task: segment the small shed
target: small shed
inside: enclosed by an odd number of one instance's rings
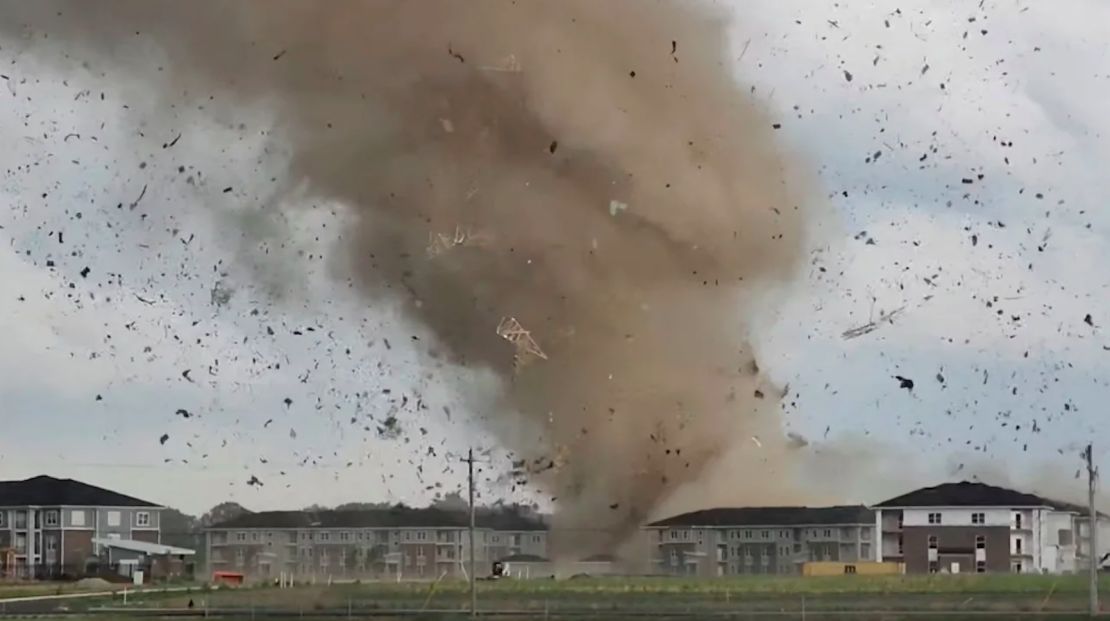
[[[142,571],[144,575],[154,579],[163,579],[187,576],[189,567],[188,560],[195,556],[195,550],[144,541],[106,538],[94,538],[93,542],[107,550],[107,565],[116,569],[121,575],[131,577],[137,571]]]

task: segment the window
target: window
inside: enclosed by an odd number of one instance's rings
[[[861,540],[870,540],[871,536],[871,531],[869,527],[863,527],[860,531],[860,536]]]
[[[941,524],[942,522],[941,517],[941,513],[928,513],[928,524]]]
[[[985,536],[981,535],[977,535],[975,538],[975,545],[976,549],[985,549]]]
[[[985,514],[980,512],[978,513],[971,513],[971,520],[972,524],[985,524]]]
[[[141,527],[149,527],[151,524],[151,514],[148,512],[137,512],[135,515],[135,522],[136,526]]]
[[[764,539],[769,539],[770,537],[771,531],[767,530],[762,530],[761,533],[761,537]]]
[[[322,532],[321,534],[320,532],[320,540],[321,542],[325,542],[330,541],[330,533],[326,532]]]
[[[927,544],[929,549],[938,549],[938,537],[935,535],[928,536]]]
[[[245,542],[247,539],[247,533],[245,532],[237,532],[236,535],[236,541],[239,542]]]
[[[867,543],[862,543],[860,547],[860,555],[862,559],[871,559],[871,545]]]
[[[407,541],[411,541],[412,537],[412,533],[409,531],[405,531],[404,534],[404,540]]]
[[[678,531],[673,529],[669,531],[669,536],[670,540],[674,541],[678,539]]]
[[[72,526],[77,527],[85,527],[85,512],[81,510],[72,510],[70,516],[70,522]],[[17,528],[19,527],[18,520],[17,521]]]
[[[903,536],[900,534],[897,541],[898,547],[898,555],[903,555]]]
[[[677,550],[671,548],[670,553],[670,565],[678,565],[678,557]]]
[[[832,530],[830,529],[825,529],[823,534],[825,538],[831,538],[832,536]]]
[[[416,539],[419,541],[425,541],[427,538],[427,533],[424,531],[418,531],[416,534]]]
[[[121,515],[120,511],[107,511],[107,525],[110,527],[119,527],[121,524]]]
[[[752,531],[750,530],[745,530],[744,533],[744,538],[747,539],[751,539],[753,535]]]
[[[537,544],[541,543],[541,536],[539,535],[533,535],[532,538],[532,543]]]
[[[976,561],[976,573],[986,573],[986,561]]]
[[[244,565],[245,559],[245,554],[243,549],[237,549],[236,552],[235,562],[236,566],[241,567]]]
[[[935,561],[931,561],[930,563],[929,561],[928,569],[929,573],[933,574],[938,573],[938,563]]]
[[[1015,528],[1018,529],[1022,529],[1022,516],[1020,513],[1016,513],[1014,517],[1015,517]]]
[[[59,522],[59,511],[47,511],[45,514],[45,525],[48,527],[54,526],[54,527],[58,526]]]
[[[842,528],[841,535],[842,539],[851,539],[853,532],[851,528]]]
[[[259,542],[261,539],[261,533],[257,532],[252,532],[251,534],[251,538],[252,542]]]
[[[779,533],[779,537],[782,538],[788,538],[789,536],[789,531],[784,530],[780,530]]]
[[[1016,540],[1015,538],[1015,550],[1017,554],[1022,554],[1023,545],[1022,547],[1023,540],[1021,538],[1017,538]]]

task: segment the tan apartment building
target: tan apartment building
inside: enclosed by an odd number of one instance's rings
[[[1088,510],[1084,507],[1032,494],[978,482],[963,481],[922,488],[877,504],[881,527],[881,560],[904,562],[907,573],[1071,573],[1082,570],[1090,563]],[[1100,514],[1097,521],[1100,536],[1110,535],[1110,519]],[[1110,551],[1110,541],[1100,540],[1100,552]]]
[[[111,573],[129,576],[136,571],[144,571],[146,575],[159,574],[180,573],[193,551],[161,545],[160,514],[162,507],[157,504],[75,480],[39,476],[24,480],[0,482],[0,549],[9,551],[0,560],[0,577],[49,579]]]
[[[646,527],[655,550],[653,561],[659,573],[676,575],[718,576],[746,574],[800,574],[804,563],[811,561],[835,561],[848,562],[877,560],[877,525],[875,513],[863,506],[836,506],[820,508],[798,507],[755,507],[707,509],[678,515],[652,523]]]
[[[362,578],[436,579],[442,575],[463,577],[469,569],[469,517],[466,512],[427,508],[418,509],[399,506],[389,509],[321,512],[277,511],[246,514],[206,529],[208,576],[217,571],[239,572],[254,580],[273,580],[283,575],[299,580],[355,579]],[[489,575],[494,561],[520,554],[547,555],[547,526],[538,516],[527,516],[507,511],[481,511],[477,517],[475,535],[475,563],[478,576]]]

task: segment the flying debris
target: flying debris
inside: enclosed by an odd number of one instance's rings
[[[540,348],[531,335],[515,318],[507,317],[501,319],[495,332],[503,338],[514,344],[516,351],[514,362],[514,366],[523,366],[529,363],[533,357],[547,360],[547,356]]]
[[[889,312],[880,312],[878,319],[871,321],[866,324],[847,330],[842,333],[842,337],[846,340],[856,338],[872,332],[878,329],[885,323],[893,324],[895,317],[905,310],[905,305]]]

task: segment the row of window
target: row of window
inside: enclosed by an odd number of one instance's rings
[[[976,573],[986,573],[986,561],[976,561],[975,568]],[[930,561],[928,568],[929,572],[934,574],[939,572],[939,563],[936,561]],[[1020,563],[1016,572],[1020,573]]]
[[[938,549],[939,545],[939,537],[936,535],[930,535],[927,539],[927,545],[928,549]],[[986,545],[985,536],[981,535],[975,535],[975,549],[985,549]],[[1017,549],[1020,553],[1021,547],[1021,539],[1016,539]]]
[[[42,513],[42,525],[47,528],[57,527],[61,526],[61,510],[49,510]],[[87,526],[87,512],[83,510],[69,510],[69,526],[79,528]],[[146,511],[134,512],[134,527],[150,527],[152,523],[151,513]],[[106,521],[108,527],[121,527],[121,511],[106,511]],[[27,528],[27,513],[23,511],[15,512],[14,528],[19,529]],[[5,526],[6,512],[0,510],[0,527]]]
[[[726,538],[732,540],[742,539],[747,540],[755,539],[758,532],[758,539],[769,540],[776,531],[772,529],[746,529],[744,530],[733,530],[727,531]],[[689,541],[691,537],[691,530],[672,529],[667,532],[666,538],[672,541]],[[806,529],[803,534],[811,538],[833,538],[834,529]],[[863,527],[859,529],[860,539],[867,540],[871,539],[871,528]],[[842,537],[846,539],[854,537],[855,529],[849,528],[842,528],[841,533]],[[787,539],[791,537],[791,530],[778,530],[777,534],[779,539]],[[702,530],[696,530],[698,542],[703,542],[703,534]],[[662,529],[657,532],[659,540],[664,540],[666,532]]]
[[[300,541],[312,541],[329,542],[334,540],[331,536],[335,535],[335,541],[343,542],[360,541],[372,541],[387,542],[391,533],[395,540],[403,537],[404,541],[426,542],[432,540],[429,531],[405,531],[383,531],[369,532],[365,531],[353,532],[349,531],[327,532],[300,531],[299,535]],[[236,542],[260,542],[264,534],[267,541],[273,540],[275,532],[245,531],[237,531],[234,536]],[[435,541],[439,543],[456,543],[455,533],[450,531],[444,532],[436,532]],[[496,534],[482,533],[482,543],[501,543],[501,535]],[[524,537],[519,534],[506,536],[506,543],[516,546],[522,545]],[[535,534],[529,536],[532,544],[542,544],[542,535]]]
[[[986,524],[985,516],[985,512],[973,512],[971,515],[971,523],[975,525],[982,525]],[[927,514],[928,524],[942,524],[942,513],[938,512],[931,512]],[[1014,527],[1018,529],[1022,529],[1022,515],[1019,513],[1014,513]],[[900,515],[898,523],[900,529],[903,525],[903,519]]]

